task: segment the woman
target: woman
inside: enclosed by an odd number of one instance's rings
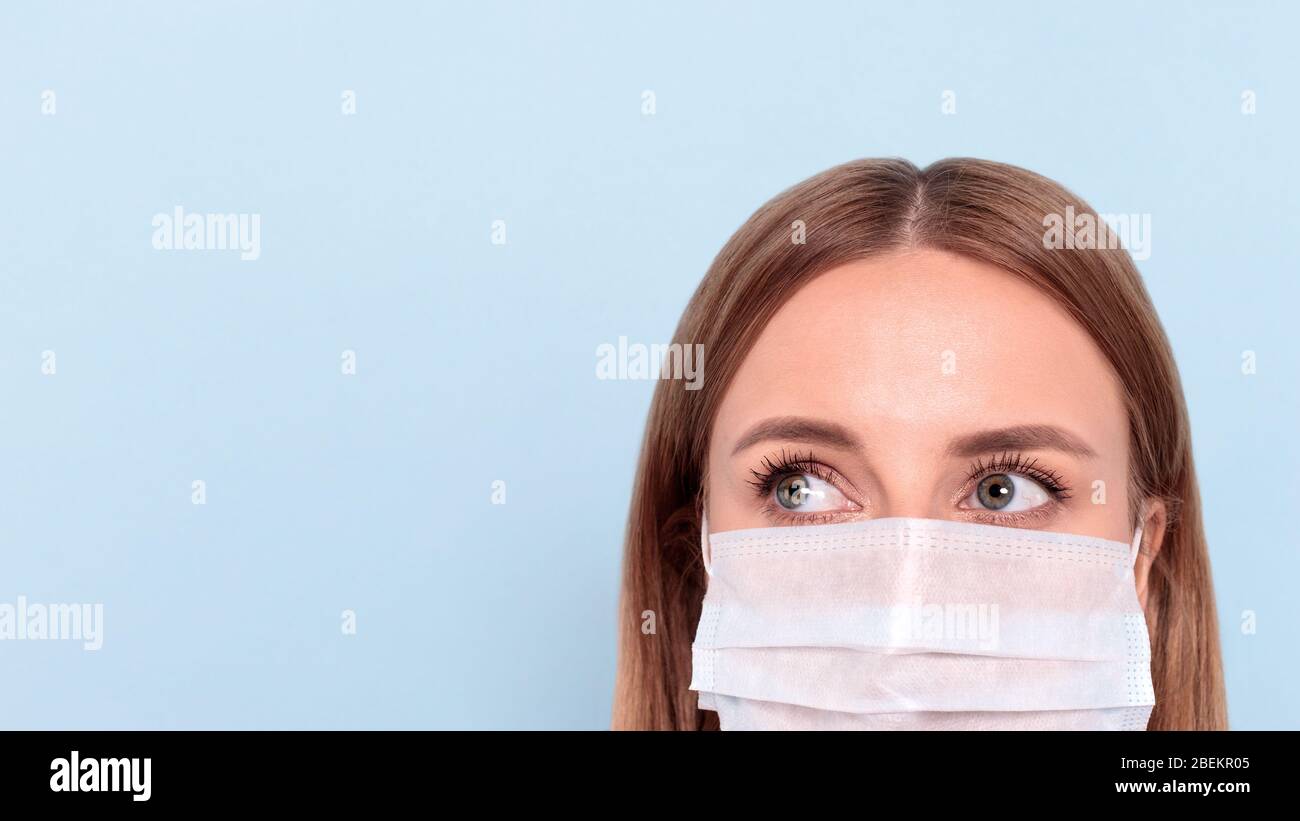
[[[862,160],[833,168],[784,192],[758,210],[723,247],[686,309],[673,341],[702,345],[708,362],[701,390],[662,380],[654,394],[632,500],[625,552],[614,728],[703,729],[732,726],[1000,727],[1113,726],[1090,718],[1123,706],[1123,725],[1159,729],[1222,729],[1226,716],[1214,602],[1185,406],[1171,350],[1130,256],[1100,222],[1077,242],[1060,243],[1060,231],[1085,227],[1096,213],[1060,185],[1025,170],[987,161],[951,158],[922,170],[903,160]],[[919,612],[922,592],[946,606],[954,588],[1003,619],[1003,636],[959,647],[940,631],[932,642],[899,635],[900,611]],[[949,538],[984,550],[959,569],[934,547]],[[1136,614],[1141,640],[1106,639],[1108,627]],[[834,626],[838,613],[861,604],[876,622]],[[1117,571],[1070,575],[1100,555],[1115,556]],[[717,640],[716,609],[726,604],[733,646]],[[1014,655],[1039,656],[1028,679],[1007,667]],[[713,658],[728,663],[728,689],[714,683]],[[1030,682],[1011,694],[989,686],[1009,679]],[[741,543],[781,545],[781,550],[737,551]],[[806,544],[835,545],[830,553],[802,554]],[[998,723],[1016,714],[1047,717],[1027,723]],[[1044,583],[1067,605],[1041,601]],[[934,688],[893,685],[938,680]],[[1034,556],[1074,557],[1052,564]],[[1018,563],[993,566],[1014,552]],[[775,701],[787,711],[763,713]]]

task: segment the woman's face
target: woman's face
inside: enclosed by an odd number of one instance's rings
[[[707,504],[710,531],[896,517],[943,519],[1080,534],[1128,542],[1132,536],[1128,506],[1128,422],[1118,381],[1087,333],[1046,295],[1001,269],[943,252],[922,250],[888,254],[834,268],[798,291],[769,322],[730,385],[714,422],[708,459]],[[1139,596],[1144,598],[1148,561],[1143,556],[1137,566]],[[1157,505],[1153,524],[1163,525],[1163,508]],[[1151,538],[1146,549],[1158,550],[1158,538]]]

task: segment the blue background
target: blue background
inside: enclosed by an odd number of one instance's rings
[[[1296,525],[1300,366],[1295,345],[1300,110],[1295,7],[1238,2],[1229,9],[1096,2],[1046,13],[1041,3],[1008,4],[994,13],[971,3],[522,4],[151,4],[4,4],[0,17],[0,601],[104,602],[105,648],[92,654],[73,642],[0,642],[0,726],[26,728],[604,727],[610,712],[620,547],[636,454],[653,383],[595,379],[595,348],[605,341],[666,342],[696,282],[729,234],[770,195],[822,169],[856,157],[900,155],[922,164],[956,154],[1008,161],[1059,179],[1104,212],[1152,213],[1152,258],[1139,264],[1176,349],[1189,402],[1221,616],[1231,717],[1235,728],[1300,728]],[[261,259],[242,263],[235,252],[155,252],[150,219],[178,204],[193,212],[261,213]],[[358,635],[341,636],[341,610],[358,612]],[[358,375],[340,375],[343,350],[357,351]],[[192,480],[207,481],[207,505],[191,505]],[[342,90],[356,90],[357,115],[341,115]],[[41,351],[56,351],[57,375],[41,375]],[[507,245],[489,242],[495,219],[507,221]],[[940,114],[942,91],[956,92],[957,115]],[[1245,349],[1257,351],[1258,374],[1240,373]],[[1240,113],[1245,89],[1258,94],[1258,114]],[[507,482],[507,504],[490,504],[495,479]],[[1258,633],[1241,634],[1244,610],[1257,613]],[[44,89],[56,92],[57,114],[41,114]],[[656,93],[656,114],[641,114],[642,91]]]

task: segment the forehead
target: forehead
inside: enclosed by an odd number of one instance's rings
[[[1117,379],[1086,331],[1049,297],[1028,283],[996,267],[939,251],[908,251],[853,262],[825,272],[797,292],[769,322],[730,385],[715,421],[714,440],[719,446],[735,440],[752,421],[772,416],[803,415],[834,419],[856,430],[866,441],[881,445],[926,443],[937,448],[964,431],[1021,424],[1057,424],[1079,434],[1100,453],[1127,446],[1127,420]]]

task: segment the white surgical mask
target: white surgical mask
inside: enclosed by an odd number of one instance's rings
[[[722,729],[1145,729],[1154,702],[1147,626],[1136,593],[1133,567],[1142,538],[1139,526],[1131,544],[1084,536],[939,520],[888,518],[841,524],[750,529],[701,535],[709,583],[693,648],[691,689],[699,691],[699,707],[718,712]]]

